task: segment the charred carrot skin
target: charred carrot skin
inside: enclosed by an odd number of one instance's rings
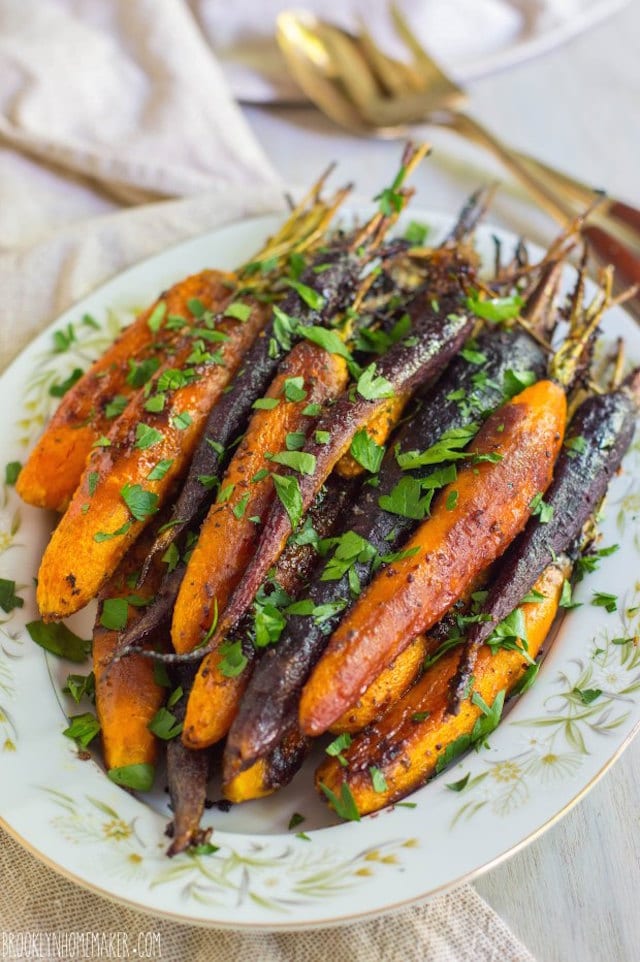
[[[227,734],[259,654],[252,640],[254,632],[251,618],[248,614],[237,631],[237,636],[241,641],[246,664],[241,673],[233,677],[223,671],[224,653],[220,648],[204,657],[191,689],[182,737],[184,744],[194,749],[201,749],[217,742]],[[314,566],[316,554],[312,545],[291,543],[286,547],[275,568],[274,581],[292,597],[302,589]],[[353,485],[349,481],[337,478],[329,480],[325,493],[316,500],[308,515],[319,538],[330,535],[353,493]]]
[[[266,306],[253,302],[247,321],[241,322],[230,318],[220,321],[214,332],[225,337],[211,360],[189,367],[189,360],[197,346],[189,336],[172,362],[154,376],[149,390],[134,396],[107,436],[104,445],[94,447],[78,487],[66,512],[54,532],[43,557],[39,573],[37,601],[44,620],[65,617],[88,603],[98,592],[184,472],[203,429],[208,412],[229,382],[243,355],[267,320]],[[163,399],[162,410],[149,410],[149,402],[157,398]],[[192,372],[184,385],[181,380],[185,368]]]
[[[282,740],[266,758],[259,760],[248,769],[236,775],[223,785],[224,797],[234,804],[268,796],[288,784],[299,770],[310,748],[310,743],[295,726],[292,730],[286,733]]]
[[[147,726],[164,702],[166,690],[156,682],[152,661],[139,655],[120,661],[111,661],[119,646],[118,632],[104,627],[101,620],[105,602],[110,599],[126,597],[132,594],[130,579],[135,577],[143,562],[152,539],[142,539],[124,560],[101,594],[93,636],[92,652],[97,716],[101,726],[101,734],[105,764],[108,770],[139,764],[154,764],[156,756],[156,739]],[[155,566],[142,590],[135,592],[142,605],[128,607],[128,620],[134,623],[141,615],[144,602],[150,599],[162,576],[161,566]]]
[[[343,769],[333,757],[326,760],[316,772],[316,785],[320,793],[322,784],[339,796],[343,783],[349,787],[360,815],[368,814],[402,798],[422,785],[436,772],[438,763],[449,745],[462,736],[471,734],[474,725],[481,714],[481,708],[467,697],[458,716],[448,715],[447,704],[449,686],[457,665],[457,652],[451,651],[429,669],[417,683],[380,721],[357,736],[343,753],[347,764]],[[482,647],[474,673],[473,689],[490,707],[500,691],[511,692],[524,673],[528,663],[519,651],[499,649],[494,656],[488,647]],[[563,582],[569,567],[550,565],[536,583],[536,588],[543,596],[542,601],[522,605],[528,641],[528,653],[533,659],[539,653],[557,612]],[[374,791],[370,767],[378,768],[387,786],[381,791]]]
[[[47,509],[64,511],[78,485],[93,445],[100,436],[108,432],[113,422],[108,413],[108,406],[116,397],[127,398],[137,391],[135,378],[132,374],[135,364],[145,361],[158,365],[167,351],[194,320],[189,309],[189,302],[196,299],[208,307],[227,297],[232,275],[214,271],[205,271],[180,282],[167,291],[122,332],[107,350],[64,396],[18,478],[16,489],[25,502]],[[185,318],[183,327],[174,322],[179,317]],[[170,317],[174,321],[167,326]]]
[[[513,610],[532,587],[536,579],[552,558],[571,549],[586,523],[595,513],[633,438],[638,411],[639,391],[637,397],[631,391],[631,383],[612,393],[590,396],[579,406],[570,422],[567,441],[558,458],[553,481],[545,495],[544,502],[552,511],[551,517],[542,524],[539,516],[532,517],[523,531],[503,556],[482,612],[488,619],[472,626],[469,630],[459,669],[453,684],[451,707],[456,711],[473,667],[476,653],[497,625]]]
[[[282,364],[266,395],[277,404],[271,409],[255,411],[246,433],[220,484],[224,502],[213,505],[201,527],[198,539],[187,566],[174,609],[171,637],[177,653],[189,652],[204,639],[216,614],[222,614],[230,594],[241,577],[259,538],[261,521],[265,516],[275,495],[271,473],[272,463],[269,457],[285,450],[287,435],[296,432],[305,435],[311,430],[316,419],[302,413],[309,404],[322,404],[342,390],[349,377],[344,359],[308,342],[297,344]],[[286,396],[288,381],[293,377],[302,380],[304,397],[297,401],[287,401]]]
[[[541,348],[524,332],[495,331],[478,337],[477,352],[487,358],[480,367],[461,356],[455,359],[439,381],[421,395],[419,410],[397,435],[399,452],[423,450],[435,443],[445,432],[468,425],[483,412],[492,410],[503,399],[502,386],[507,371],[531,371],[537,378],[544,374],[545,360]],[[302,688],[328,641],[327,629],[333,629],[342,617],[341,613],[319,626],[309,616],[291,616],[277,646],[267,651],[254,672],[227,741],[227,755],[239,768],[248,765],[277,742],[290,717],[296,710]],[[394,444],[384,457],[377,487],[363,486],[340,527],[341,533],[352,531],[370,543],[381,557],[401,547],[418,524],[418,520],[386,512],[379,507],[379,498],[390,493],[408,472],[403,472],[397,462]],[[326,562],[320,561],[315,569],[307,594],[316,606],[334,603],[342,599],[351,599],[348,574],[337,580],[322,580]],[[373,575],[372,562],[357,562],[354,567],[360,586],[367,587]],[[409,472],[415,477],[422,477],[434,468],[429,466]],[[481,373],[484,384],[478,387],[477,382]],[[455,398],[457,391],[465,397]]]
[[[468,450],[479,456],[499,456],[502,460],[468,464],[459,471],[457,479],[441,491],[432,514],[405,546],[408,551],[417,551],[394,562],[378,575],[340,624],[302,693],[299,718],[302,731],[310,735],[322,734],[356,699],[384,667],[420,632],[428,630],[463,594],[468,584],[502,553],[523,528],[529,516],[533,497],[548,487],[564,433],[567,402],[563,390],[550,381],[541,381],[520,393],[488,418]]]
[[[389,392],[395,394],[410,393],[442,371],[467,337],[473,322],[465,313],[460,313],[462,292],[457,288],[444,294],[437,303],[423,292],[415,298],[409,311],[412,321],[412,338],[394,345],[376,364],[376,375],[388,381]],[[302,477],[298,482],[302,511],[307,511],[315,495],[341,457],[346,453],[357,430],[365,425],[385,406],[386,397],[370,401],[351,388],[341,395],[329,412],[321,416],[317,424],[317,431],[329,434],[329,441],[325,445],[315,440],[307,442],[303,451],[313,457],[315,468],[312,474]],[[231,598],[217,633],[221,638],[234,626],[249,608],[266,573],[279,556],[292,530],[291,520],[281,501],[275,501],[270,511],[254,558]]]
[[[200,829],[200,823],[205,807],[207,783],[210,767],[210,753],[203,751],[192,751],[184,746],[180,738],[176,736],[167,743],[167,779],[173,817],[167,831],[172,840],[167,853],[170,857],[184,851],[191,846],[205,841],[207,833]],[[187,701],[187,693],[190,689],[195,671],[192,666],[178,666],[173,673],[176,681],[183,689],[185,693],[172,709],[177,722],[183,724]]]

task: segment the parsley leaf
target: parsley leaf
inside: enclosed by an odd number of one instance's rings
[[[618,599],[616,595],[604,592],[594,592],[591,602],[593,606],[603,607],[609,613],[614,613],[617,609]]]
[[[126,626],[128,618],[128,601],[124,598],[110,598],[104,600],[100,617],[100,623],[104,628],[115,631],[122,631]]]
[[[241,322],[246,322],[249,318],[251,314],[251,308],[248,304],[238,301],[234,301],[225,308],[223,316],[239,320]]]
[[[477,294],[466,298],[466,307],[479,318],[497,323],[513,319],[518,316],[523,305],[523,299],[518,295],[481,299]]]
[[[325,303],[325,298],[311,287],[291,278],[285,278],[285,283],[296,291],[300,297],[308,306],[317,311],[321,310]]]
[[[353,821],[360,821],[360,817],[355,800],[348,785],[342,782],[340,798],[330,789],[324,783],[320,782],[319,786],[338,816],[346,820]]]
[[[301,376],[287,377],[284,383],[284,395],[287,401],[294,402],[298,402],[303,400],[307,397],[307,392],[304,388],[304,378]]]
[[[183,724],[177,720],[176,716],[165,707],[161,707],[148,724],[148,729],[159,738],[166,741],[173,739],[182,732]]]
[[[397,453],[396,458],[398,465],[404,470],[413,470],[425,466],[463,459],[469,456],[463,450],[475,436],[479,428],[479,424],[474,422],[463,427],[450,429],[442,434],[438,441],[422,452],[414,451],[402,453]]]
[[[295,529],[302,517],[303,508],[302,497],[298,481],[295,477],[273,474],[272,476],[277,495],[288,515],[293,529]]]
[[[155,769],[153,765],[148,763],[139,763],[126,766],[123,766],[110,769],[107,774],[110,780],[119,785],[137,791],[145,792],[151,790],[155,776]]]
[[[157,512],[159,499],[157,494],[145,490],[138,484],[126,483],[121,490],[120,493],[132,516],[138,521],[143,522]]]
[[[34,621],[27,624],[26,628],[33,641],[41,647],[53,654],[71,661],[80,663],[85,660],[91,649],[91,641],[82,639],[73,632],[62,622],[45,623],[41,621]]]
[[[60,398],[64,396],[69,389],[81,378],[84,372],[81,368],[75,368],[69,376],[62,382],[52,384],[49,388],[49,393],[51,396]]]
[[[350,452],[355,461],[368,471],[375,474],[379,471],[385,451],[385,447],[376,443],[374,439],[370,437],[366,429],[361,429],[355,434],[350,447]]]
[[[420,480],[407,476],[400,479],[388,495],[381,495],[378,500],[379,507],[389,513],[416,520],[423,520],[428,513],[434,491],[429,491],[423,496],[422,486]]]
[[[5,613],[9,613],[15,609],[23,607],[24,603],[23,599],[15,593],[16,581],[0,578],[0,607]]]
[[[136,436],[135,449],[145,450],[161,442],[164,436],[161,432],[154,428],[143,423],[136,424]]]
[[[223,642],[219,649],[222,658],[219,664],[219,671],[226,677],[236,677],[241,674],[247,664],[248,660],[243,653],[241,641],[237,640],[232,642],[228,641]]]
[[[388,785],[382,771],[376,766],[370,766],[369,771],[371,778],[373,790],[377,793],[383,793],[388,791]]]
[[[100,724],[93,713],[88,712],[82,714],[69,717],[70,725],[63,731],[63,735],[76,741],[83,749],[88,747],[91,741],[96,737],[100,730]]]
[[[386,377],[376,374],[376,365],[373,361],[363,372],[357,380],[356,391],[366,400],[375,400],[389,398],[393,397],[395,392],[391,383]]]
[[[404,239],[413,246],[422,246],[424,243],[429,232],[429,226],[414,220],[411,220],[404,233]]]
[[[289,468],[301,474],[310,475],[314,473],[316,466],[316,459],[315,455],[305,452],[297,451],[284,451],[274,454],[264,455],[269,460]]]
[[[22,469],[22,464],[18,461],[14,461],[6,464],[5,469],[5,484],[12,486],[16,484],[17,480]]]

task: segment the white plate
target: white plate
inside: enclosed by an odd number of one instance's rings
[[[456,80],[462,84],[542,54],[595,25],[627,4],[628,0],[431,0],[427,3],[419,0],[404,0],[402,5],[417,35],[426,48]],[[199,9],[199,20],[214,50],[235,97],[247,103],[304,102],[306,98],[290,78],[273,37],[276,15],[281,9],[303,7],[348,29],[357,29],[357,16],[362,15],[377,41],[391,53],[406,60],[407,50],[396,40],[387,16],[388,0],[351,0],[347,3],[313,0],[297,3],[293,0],[261,0],[260,11],[247,22],[246,11],[240,9],[236,15],[225,0],[193,0]]]
[[[67,673],[79,669],[47,655],[29,640],[23,625],[36,617],[33,582],[53,518],[20,503],[13,489],[5,487],[0,515],[0,576],[16,581],[25,604],[2,618],[0,642],[0,821],[27,849],[78,883],[145,910],[220,927],[294,928],[343,922],[422,899],[473,876],[532,839],[576,802],[626,745],[640,722],[640,649],[614,640],[637,633],[640,614],[624,614],[639,603],[636,579],[640,542],[634,518],[640,507],[640,450],[637,441],[612,485],[603,528],[605,544],[620,543],[620,550],[577,588],[577,599],[586,603],[566,616],[534,687],[518,701],[490,740],[490,748],[464,757],[452,769],[413,795],[416,808],[397,807],[353,823],[336,825],[313,791],[309,766],[279,795],[223,813],[213,808],[204,814],[219,850],[210,856],[165,858],[166,797],[161,790],[142,801],[111,783],[96,760],[80,761],[72,743],[61,735],[67,712],[79,711],[59,693]],[[175,280],[207,266],[232,267],[254,251],[279,220],[268,215],[186,242],[120,275],[61,317],[52,330],[73,324],[78,339],[66,353],[53,353],[51,329],[34,341],[0,380],[0,407],[5,428],[0,443],[0,464],[24,458],[53,403],[47,388],[101,348],[117,324]],[[640,333],[623,311],[615,310],[606,318],[606,339],[625,336],[630,357],[640,358]],[[588,603],[595,589],[619,595],[621,611],[611,614]],[[308,842],[287,828],[292,813],[304,813]],[[87,611],[69,620],[72,627],[88,638],[92,614]],[[574,689],[602,689],[601,697],[584,706]],[[492,255],[491,230],[478,233],[481,253]],[[471,777],[463,793],[446,788],[469,771]],[[442,230],[444,217],[411,213]],[[81,321],[87,313],[100,322],[101,332]]]

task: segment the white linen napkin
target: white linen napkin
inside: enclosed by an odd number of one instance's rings
[[[0,215],[0,370],[44,325],[99,284],[131,264],[182,239],[245,217],[284,207],[282,189],[227,92],[218,67],[187,6],[176,0],[0,0]],[[0,829],[0,929],[6,933],[68,931],[160,931],[163,958],[305,962],[329,955],[336,962],[409,962],[533,962],[532,957],[468,885],[429,903],[386,918],[320,932],[263,935],[208,931],[136,913],[85,891],[51,872]],[[152,199],[156,202],[119,211],[119,206]]]

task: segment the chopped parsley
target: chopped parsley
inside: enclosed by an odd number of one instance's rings
[[[294,402],[299,402],[305,399],[307,395],[307,392],[304,388],[304,379],[302,376],[288,377],[284,383],[284,395],[287,401]]]
[[[97,736],[100,731],[100,724],[92,712],[85,713],[69,717],[69,726],[63,731],[63,735],[75,741],[81,748],[86,749],[93,739]]]
[[[23,607],[24,601],[21,597],[16,594],[16,581],[0,578],[0,607],[5,613],[9,613],[15,609]]]
[[[158,430],[143,423],[136,424],[136,439],[134,447],[141,450],[145,450],[156,445],[164,439],[164,435]]]
[[[316,467],[316,459],[315,455],[305,452],[297,451],[283,451],[275,454],[265,454],[265,457],[269,460],[293,470],[300,474],[307,475],[312,475]]]
[[[128,601],[124,598],[109,598],[103,602],[100,618],[100,623],[105,629],[116,631],[121,631],[126,627],[128,618]]]
[[[22,469],[22,464],[18,461],[14,461],[6,464],[5,469],[5,484],[12,486],[15,485]]]
[[[350,452],[355,461],[366,470],[374,474],[379,471],[385,452],[385,447],[377,443],[368,433],[366,429],[360,429],[354,436],[350,448]]]
[[[65,380],[59,383],[52,384],[49,388],[49,394],[54,397],[60,398],[64,396],[67,392],[82,376],[84,372],[81,368],[75,368]]]
[[[342,783],[339,799],[334,792],[323,783],[321,781],[318,785],[328,800],[331,806],[339,817],[351,821],[360,821],[360,815],[354,798],[349,787],[346,783]]]
[[[609,613],[617,612],[618,599],[616,595],[604,592],[594,592],[591,602],[593,606],[602,607]]]
[[[91,649],[91,642],[81,638],[73,632],[62,622],[55,622],[45,623],[41,621],[34,621],[27,624],[26,628],[32,640],[41,647],[53,654],[71,661],[80,663],[85,660]]]
[[[369,766],[369,772],[371,779],[374,792],[381,793],[388,791],[388,785],[382,771],[376,766]]]
[[[366,400],[374,400],[390,398],[394,396],[394,390],[392,384],[386,377],[376,374],[376,365],[373,361],[363,372],[358,378],[356,386],[357,393]]]
[[[241,322],[246,322],[249,318],[251,314],[251,306],[245,303],[238,301],[234,301],[225,308],[223,316],[239,320]]]
[[[563,447],[567,452],[567,457],[574,458],[579,454],[586,452],[587,444],[586,439],[581,435],[567,438],[564,441]]]
[[[148,382],[158,369],[160,365],[160,359],[153,357],[139,362],[132,359],[128,359],[128,364],[129,370],[126,377],[126,382],[134,388],[141,388]]]
[[[280,402],[279,398],[262,397],[255,400],[252,405],[252,408],[256,410],[271,410],[277,407]]]
[[[120,491],[121,496],[131,514],[137,521],[144,522],[157,512],[159,499],[157,494],[145,490],[138,484],[126,483]]]
[[[153,765],[148,763],[139,763],[110,769],[107,773],[110,780],[119,785],[133,790],[143,792],[150,791],[153,786],[155,775],[155,769]]]
[[[177,720],[176,716],[165,707],[161,707],[148,724],[147,727],[152,733],[162,740],[167,741],[173,739],[182,732],[183,724]]]

